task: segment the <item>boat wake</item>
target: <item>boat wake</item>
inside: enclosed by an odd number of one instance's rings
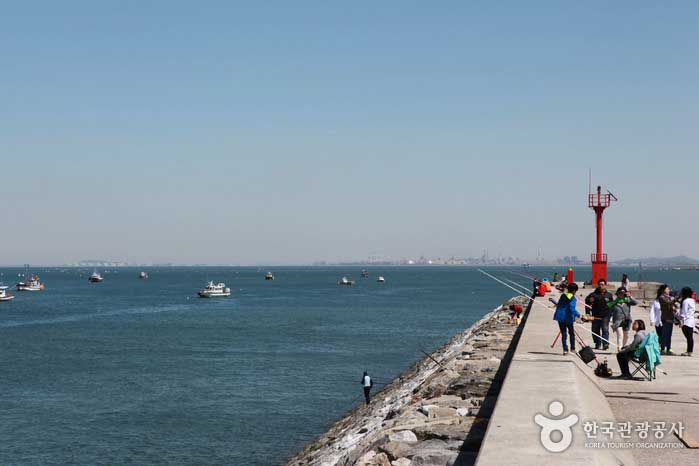
[[[0,328],[9,328],[36,325],[47,325],[81,321],[106,317],[110,317],[124,315],[152,314],[164,312],[169,312],[189,309],[190,305],[172,305],[168,306],[160,307],[136,308],[94,313],[69,315],[52,318],[31,320],[27,321],[10,321],[0,322]]]

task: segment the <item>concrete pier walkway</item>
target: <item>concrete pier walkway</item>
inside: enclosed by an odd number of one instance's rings
[[[673,423],[678,427],[681,421],[687,435],[699,439],[699,357],[690,358],[677,356],[663,357],[661,367],[668,375],[658,372],[657,379],[651,382],[599,378],[594,375],[595,361],[586,366],[576,354],[563,355],[560,339],[552,349],[551,345],[558,332],[558,326],[553,319],[553,305],[548,302],[548,297],[558,298],[558,292],[543,298],[537,298],[524,326],[521,337],[501,390],[476,462],[477,466],[508,465],[647,465],[670,464],[677,466],[699,464],[699,449],[686,449],[670,431]],[[598,361],[606,358],[615,375],[620,374],[615,355],[616,351],[613,346],[607,351],[597,351]],[[678,354],[686,350],[685,340],[680,331],[674,333],[673,349]],[[648,320],[647,307],[633,307],[632,318]],[[578,291],[578,310],[584,314],[583,298],[593,290],[589,288]],[[576,325],[579,336],[593,347],[590,331]],[[540,424],[562,431],[543,436]],[[564,434],[572,422],[572,442],[567,443]],[[628,437],[625,430],[628,426],[632,429]],[[568,446],[563,451],[555,452],[563,446]],[[572,415],[567,425],[565,419]],[[562,406],[562,414],[556,410]],[[649,422],[648,430],[643,424]],[[644,429],[649,435],[644,438]]]

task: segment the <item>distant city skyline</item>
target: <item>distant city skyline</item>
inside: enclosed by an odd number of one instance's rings
[[[485,247],[493,254],[535,262],[540,247],[545,258],[577,256],[585,261],[594,250],[594,214],[587,208],[588,168],[594,181],[620,197],[605,215],[604,248],[611,261],[636,257],[699,256],[697,200],[699,96],[696,92],[699,3],[679,1],[668,5],[631,2],[474,4],[448,1],[438,5],[400,2],[333,4],[325,2],[269,3],[152,1],[121,4],[77,1],[6,4],[0,22],[0,54],[4,66],[0,84],[0,153],[2,216],[0,231],[0,264],[66,264],[93,257],[133,263],[226,264],[292,264],[351,261],[374,254],[397,259],[415,257],[479,257]]]

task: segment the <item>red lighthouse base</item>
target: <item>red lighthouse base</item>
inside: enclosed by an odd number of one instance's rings
[[[600,261],[602,260],[598,261],[592,260],[592,285],[596,286],[599,280],[603,279],[608,282],[607,260]]]

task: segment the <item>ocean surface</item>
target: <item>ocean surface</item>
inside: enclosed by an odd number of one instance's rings
[[[103,270],[104,283],[88,284],[89,269],[35,268],[47,289],[38,293],[12,291],[17,299],[0,303],[0,465],[274,465],[282,462],[361,400],[360,376],[365,369],[379,382],[388,382],[422,356],[421,350],[431,352],[515,293],[472,269],[463,267],[368,267],[370,277],[362,280],[359,267],[274,267],[275,281],[264,281],[265,269],[246,267],[143,268],[151,275],[146,281],[138,278],[139,269],[124,268]],[[676,287],[696,284],[699,272],[644,271],[644,280],[666,280]],[[195,296],[208,280],[223,281],[233,289],[233,297],[206,301]],[[22,269],[0,268],[0,281],[14,286]],[[529,286],[531,281],[500,269],[493,273]],[[346,275],[358,281],[353,287],[337,286],[337,280]],[[553,268],[528,272],[551,276]],[[386,276],[386,284],[375,282],[378,275]],[[621,270],[609,270],[613,278]]]

